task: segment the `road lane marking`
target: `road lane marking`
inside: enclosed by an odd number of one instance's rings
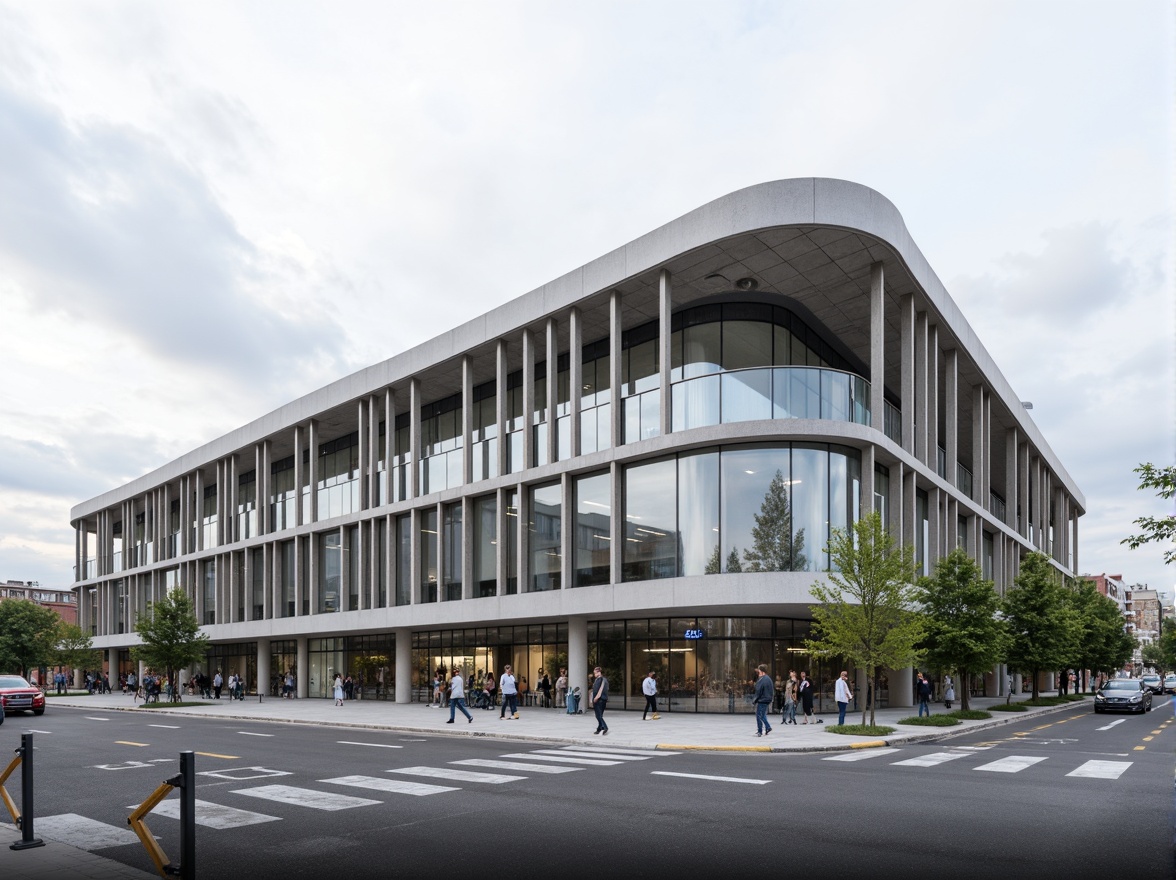
[[[1162,733],[1162,729],[1151,730],[1152,735],[1158,735]],[[32,731],[35,732],[37,731]]]
[[[262,737],[271,737],[276,736],[273,734],[259,733],[253,732],[241,731],[237,731],[241,735],[246,735]]]
[[[570,767],[535,764],[529,764],[520,762],[483,759],[466,759],[448,762],[456,765],[486,767],[496,769],[523,771],[531,773],[550,774],[558,774],[582,771],[583,767]]]
[[[52,731],[33,729],[29,729],[25,731],[26,732],[36,734],[51,734],[54,732]]]
[[[195,775],[219,778],[234,781],[244,781],[252,779],[269,778],[292,775],[292,772],[272,769],[259,766],[251,766],[238,768],[226,768],[210,771],[200,771]]]
[[[958,752],[938,752],[893,763],[892,766],[930,767],[953,760],[964,757],[966,753]]]
[[[821,759],[828,761],[853,762],[865,760],[887,754],[897,753],[900,749],[892,747],[881,748],[861,751],[828,757]]]
[[[616,753],[605,754],[579,750],[571,748],[553,749],[535,750],[533,754],[571,755],[569,756],[614,760],[619,762],[634,761],[642,761],[650,759],[651,755],[614,754]]]
[[[1144,742],[1149,742],[1153,740],[1155,738],[1152,736],[1147,736],[1142,738],[1143,743]]]
[[[416,766],[412,767],[391,769],[384,772],[453,780],[474,783],[497,784],[523,780],[528,777],[514,775],[486,773],[471,771],[465,771],[456,769]]]
[[[87,716],[83,716],[88,720],[101,721],[105,722],[111,719],[103,717]]]
[[[231,760],[235,760],[239,759],[239,756],[235,756],[222,754],[203,752],[195,752],[194,754],[202,756]]]
[[[563,755],[549,755],[529,753],[511,753],[502,755],[498,757],[510,759],[534,760],[575,764],[581,764],[587,766],[615,766],[624,762],[613,760],[601,760]]]
[[[362,742],[354,741],[337,741],[337,744],[343,744],[360,746],[402,749],[403,746],[391,744]]]
[[[1005,757],[972,769],[982,771],[1008,773],[1015,773],[1048,759],[1044,756],[1038,757],[1012,755]]]
[[[663,771],[651,771],[651,775],[656,775],[714,781],[749,784],[756,784],[760,785],[769,784],[771,780],[745,778],[697,774]]]
[[[441,786],[395,779],[357,775],[318,780],[320,782],[368,789],[391,793],[405,794],[415,796],[425,796],[454,791],[461,791],[460,787]]]
[[[222,830],[282,820],[278,817],[239,809],[202,800],[196,798],[194,822],[199,825],[217,830]],[[162,801],[151,811],[151,815],[158,815],[179,820],[181,803],[179,797]],[[127,809],[135,809],[139,805],[130,805]]]
[[[379,805],[381,801],[365,798],[361,798],[283,785],[269,785],[252,788],[233,790],[231,793],[324,811],[338,811],[372,805]]]
[[[1121,762],[1090,760],[1066,775],[1070,777],[1117,779],[1131,766],[1133,762]]]
[[[603,758],[612,755],[619,756],[630,755],[644,757],[674,756],[681,753],[676,752],[659,750],[655,752],[647,750],[585,746],[567,746],[560,750],[588,754],[600,754]]]
[[[127,741],[115,741],[115,744],[120,744],[133,746],[140,747],[146,747],[151,744],[137,742]]]
[[[39,835],[88,851],[137,843],[138,839],[137,835],[128,829],[117,827],[73,813],[68,813],[53,816],[35,817],[35,830]]]
[[[1146,749],[1146,746],[1137,746],[1132,750],[1137,751],[1141,751]]]
[[[181,729],[180,726],[159,724],[149,724],[148,726],[156,728],[171,729]]]
[[[1104,731],[1109,730],[1118,725],[1124,723],[1126,719],[1118,719],[1112,722],[1111,722],[1105,726],[1095,729],[1099,731]]]

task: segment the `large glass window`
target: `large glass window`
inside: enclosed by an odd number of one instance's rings
[[[376,582],[377,596],[377,607],[388,607],[388,519],[383,516],[374,521],[373,527],[375,535],[375,552],[374,574]]]
[[[290,456],[271,465],[271,486],[270,505],[272,529],[277,532],[296,526],[296,511],[297,495],[295,483],[295,464],[294,457]]]
[[[475,387],[473,395],[471,449],[472,480],[478,481],[498,476],[498,451],[497,410],[496,383],[492,381]]]
[[[611,517],[610,486],[610,474],[606,472],[599,474],[578,478],[575,483],[576,509],[574,587],[609,583],[610,579]]]
[[[341,582],[342,578],[341,561],[341,535],[338,529],[315,536],[318,543],[318,570],[317,574],[318,584],[318,603],[315,613],[328,613],[341,611]]]
[[[623,416],[625,428],[624,441],[630,443],[660,435],[660,384],[659,345],[656,322],[644,325],[626,333],[622,358],[622,380]]]
[[[584,346],[583,351],[581,399],[581,454],[587,454],[611,447],[611,380],[608,338]]]
[[[346,557],[348,578],[347,587],[347,599],[346,610],[355,611],[360,609],[360,593],[361,589],[360,572],[361,549],[360,542],[360,530],[358,524],[347,527]]]
[[[660,461],[627,467],[624,472],[624,497],[625,501],[623,567],[622,576],[625,581],[675,576],[677,552],[676,462],[673,458]]]
[[[250,601],[251,613],[250,620],[264,620],[265,596],[265,582],[264,549],[259,547],[249,549],[250,559]]]
[[[506,626],[423,632],[414,632],[412,636],[412,701],[430,702],[432,694],[431,681],[439,673],[444,680],[455,669],[460,670],[467,682],[467,694],[470,706],[477,707],[481,698],[481,686],[488,674],[498,678],[506,664],[511,664],[522,691],[520,702],[523,706],[542,708],[537,686],[542,674],[548,674],[553,684],[561,669],[567,669],[567,625],[562,623],[524,626]],[[558,709],[554,692],[548,708]]]
[[[203,549],[210,549],[218,546],[217,525],[219,517],[217,511],[217,489],[214,485],[204,487],[202,503],[201,525],[203,542]],[[115,550],[116,556],[120,556],[121,543],[121,532],[115,537]],[[121,563],[115,570],[121,570]]]
[[[422,407],[421,416],[421,459],[420,466],[421,494],[427,494],[462,485],[463,455],[462,412],[461,395],[453,395],[445,399]]]
[[[411,425],[409,413],[402,413],[396,417],[393,445],[393,454],[391,479],[391,498],[393,502],[406,500],[409,496],[410,482],[410,469],[412,460],[411,445]]]
[[[458,600],[462,598],[462,568],[463,546],[462,534],[463,530],[462,505],[459,501],[445,506],[444,511],[444,530],[442,546],[443,558],[443,573],[446,600]]]
[[[505,430],[507,435],[504,439],[506,445],[507,473],[516,473],[524,469],[524,445],[523,392],[522,371],[517,371],[508,375],[507,381],[506,418]]]
[[[547,401],[547,363],[537,363],[535,369],[533,412],[531,418],[532,429],[533,433],[534,465],[539,466],[549,463],[547,440],[550,423],[548,418]]]
[[[203,613],[201,621],[203,625],[212,625],[216,623],[216,559],[210,559],[202,562],[203,604]],[[121,612],[116,619],[119,627],[118,632],[122,632]]]
[[[515,489],[505,491],[506,516],[505,521],[505,544],[503,551],[505,555],[506,582],[506,594],[517,594],[518,588],[519,520],[518,493]]]
[[[720,528],[719,479],[719,452],[712,451],[680,456],[678,460],[678,523],[681,558],[680,574],[684,576],[720,573],[722,563],[719,547]]]
[[[359,509],[359,439],[357,431],[320,445],[317,469],[317,514],[320,521],[351,513]]]
[[[420,512],[420,536],[419,551],[420,555],[421,589],[422,602],[430,603],[438,601],[438,516],[435,508],[429,508]]]
[[[280,610],[277,616],[292,617],[296,615],[296,579],[297,573],[295,540],[281,542],[281,601]]]
[[[532,488],[530,495],[529,543],[531,591],[546,591],[560,588],[562,556],[561,503],[561,484],[552,485]]]
[[[798,553],[803,563],[803,532],[796,541],[792,518],[792,482],[788,447],[724,449],[721,456],[721,502],[722,572],[794,570]]]
[[[497,517],[497,499],[495,495],[487,495],[474,500],[473,571],[475,594],[478,598],[497,595],[497,561],[496,557],[498,528]]]
[[[410,515],[404,515],[396,518],[396,554],[395,577],[395,605],[400,606],[411,604],[412,564],[412,524]]]
[[[257,535],[256,489],[257,489],[256,472],[252,470],[240,476],[238,483],[237,510],[237,540],[245,540]]]

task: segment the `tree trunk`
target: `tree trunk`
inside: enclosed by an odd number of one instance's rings
[[[970,707],[969,697],[970,693],[970,677],[971,673],[964,668],[959,671],[959,677],[961,686],[961,690],[959,697],[960,707],[962,711],[968,711]]]
[[[867,715],[872,712],[872,701],[870,697],[871,692],[870,688],[874,673],[873,667],[867,667],[867,693],[863,695],[862,704],[862,725],[867,724]]]
[[[1034,668],[1031,672],[1032,676],[1032,680],[1031,699],[1035,701],[1039,698],[1039,670]]]

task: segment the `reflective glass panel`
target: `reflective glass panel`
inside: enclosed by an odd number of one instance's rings
[[[609,583],[610,577],[611,522],[610,475],[607,472],[579,478],[575,482],[576,512],[574,587]]]
[[[717,450],[690,455],[681,455],[678,460],[678,526],[680,533],[680,575],[716,574],[721,571],[719,522],[719,455]]]
[[[625,507],[623,565],[623,580],[627,581],[676,576],[677,551],[676,508],[676,462],[672,459],[627,467],[624,473],[624,499]]]

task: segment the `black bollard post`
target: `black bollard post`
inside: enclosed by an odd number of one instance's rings
[[[22,830],[22,839],[10,845],[10,849],[17,850],[44,846],[44,841],[34,837],[34,812],[33,733],[22,734],[21,747],[17,751],[21,756],[22,788],[22,801],[20,826]]]
[[[180,753],[180,809],[181,853],[179,877],[183,880],[196,880],[195,860],[196,847],[195,842],[195,792],[194,751],[185,751]]]

